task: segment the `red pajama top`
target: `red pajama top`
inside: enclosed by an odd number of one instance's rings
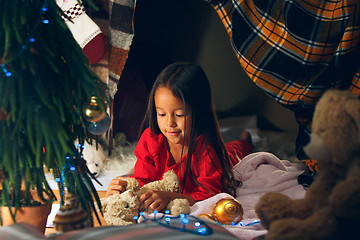
[[[143,133],[136,147],[135,152],[137,158],[134,175],[130,176],[137,179],[142,187],[145,184],[156,180],[160,180],[165,172],[172,170],[177,174],[180,183],[182,183],[185,170],[187,154],[177,164],[168,150],[166,138],[161,134],[155,134],[148,128]],[[223,191],[221,180],[221,176],[222,170],[220,160],[212,147],[205,145],[203,136],[199,136],[196,140],[191,169],[197,182],[203,186],[198,186],[189,174],[182,193],[191,196],[196,201],[204,200]],[[248,145],[244,147],[245,153],[237,153],[241,158],[252,150],[250,144],[246,142]],[[233,165],[238,161],[236,160],[232,161]],[[245,143],[241,141],[237,141],[235,142]],[[233,143],[229,145],[235,145]]]

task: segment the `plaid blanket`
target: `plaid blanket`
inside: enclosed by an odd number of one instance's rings
[[[119,81],[127,59],[134,35],[134,31],[133,20],[135,11],[136,0],[108,0],[108,5],[109,21],[108,25],[109,37],[109,49],[108,55],[101,64],[93,67],[95,70],[97,67],[97,74],[104,75],[104,66],[106,66],[106,76],[102,76],[101,79],[105,79],[108,86],[108,96],[111,103],[110,114],[111,119],[115,118],[113,109],[114,101],[114,97],[117,91]],[[107,135],[109,142],[109,154],[110,156],[113,146],[113,125],[112,122]]]
[[[135,5],[136,0],[109,0],[109,17],[110,53],[108,62],[109,74],[109,82],[108,84],[110,89],[114,89],[109,91],[113,93],[112,97],[115,95],[119,79],[124,68],[130,47],[134,34],[133,20],[134,14]]]
[[[218,14],[230,37],[233,48],[242,66],[253,82],[279,103],[292,110],[299,121],[310,120],[313,112],[314,106],[324,91],[331,88],[347,89],[360,96],[360,0],[335,0],[329,1],[307,0],[295,0],[291,1],[279,0],[262,1],[258,0],[207,0]]]

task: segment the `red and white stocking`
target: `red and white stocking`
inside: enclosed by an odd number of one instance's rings
[[[64,19],[74,38],[83,50],[85,54],[88,58],[91,64],[99,62],[103,57],[105,53],[105,42],[104,37],[98,25],[86,14],[84,6],[77,1],[79,0],[56,0],[57,4],[63,11],[71,20]],[[83,1],[79,1],[81,3]]]

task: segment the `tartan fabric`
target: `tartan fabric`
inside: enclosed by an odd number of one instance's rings
[[[270,0],[266,1],[258,0],[208,0],[218,14],[230,37],[233,48],[242,66],[253,82],[279,103],[293,111],[299,122],[306,122],[311,119],[315,104],[325,90],[332,88],[346,89],[360,96],[360,8],[360,0]]]
[[[319,170],[319,168],[317,160],[311,159],[308,159],[301,161],[306,165],[310,172],[318,172]]]
[[[134,34],[133,21],[135,5],[136,5],[136,0],[109,0],[109,9],[110,15],[109,19],[110,23],[110,44],[109,69],[109,84],[112,85],[117,84],[114,86],[108,86],[115,88],[111,97],[116,93],[116,87],[127,59],[129,50],[131,45]]]
[[[136,3],[136,0],[109,0],[109,43],[108,74],[108,95],[111,102],[110,117],[113,121],[113,109],[114,97],[117,91],[117,87],[123,70],[126,62],[134,34],[134,30],[133,21]],[[113,141],[111,140],[113,136],[113,124],[111,123],[110,129],[108,134],[109,144],[109,154],[111,154],[112,147]]]

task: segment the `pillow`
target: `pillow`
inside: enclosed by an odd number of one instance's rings
[[[174,239],[195,240],[204,239],[209,240],[213,239],[230,240],[238,240],[238,238],[233,235],[224,228],[217,224],[213,223],[207,222],[207,225],[212,229],[212,233],[208,235],[201,235],[172,228],[167,227],[156,222],[152,222],[148,221],[143,223],[138,224],[134,224],[126,226],[110,226],[98,227],[67,232],[62,234],[57,237],[51,239],[58,240],[75,240],[79,239],[86,240],[111,239],[130,240],[144,240],[142,239],[151,240],[155,239],[158,240],[169,240]]]
[[[163,224],[151,221],[147,221],[147,222],[125,226],[109,226],[97,227],[73,231],[68,232],[61,234],[51,234],[44,236],[39,229],[25,223],[18,223],[7,226],[0,227],[0,240],[55,240],[76,240],[80,239],[85,240],[113,239],[126,240],[144,240],[142,239],[151,240],[169,240],[173,239],[196,240],[203,239],[210,240],[214,239],[229,240],[238,240],[238,238],[236,237],[220,225],[210,222],[206,222],[207,226],[211,229],[210,234],[206,235],[201,235],[177,229],[170,223],[168,228]]]
[[[0,227],[0,240],[21,240],[41,240],[46,239],[42,233],[39,229],[29,224],[25,223],[15,223],[17,224],[13,224],[6,226],[4,226]]]

